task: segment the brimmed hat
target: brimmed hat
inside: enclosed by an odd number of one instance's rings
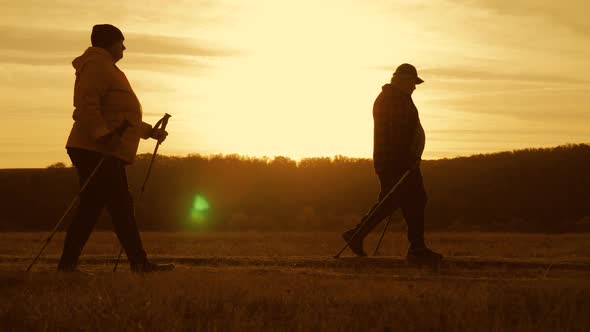
[[[108,24],[100,24],[94,26],[92,30],[91,36],[91,40],[92,46],[105,48],[118,41],[124,40],[124,37],[121,31],[116,27],[112,25]]]
[[[420,84],[424,82],[425,81],[420,78],[419,79],[416,68],[412,65],[407,63],[404,63],[397,67],[397,68],[393,75],[394,76],[400,75],[414,77],[416,80],[416,84]]]

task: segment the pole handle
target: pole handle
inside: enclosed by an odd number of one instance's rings
[[[152,130],[160,129],[164,131],[167,126],[169,118],[172,117],[170,114],[166,113],[165,114],[154,126]],[[162,142],[163,141],[158,140],[156,147],[156,151],[153,153],[155,154],[157,150],[157,149]]]
[[[165,114],[154,126],[153,129],[160,129],[165,130],[166,127],[168,123],[169,118],[172,117],[170,114],[166,113]]]

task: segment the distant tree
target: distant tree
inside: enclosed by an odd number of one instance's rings
[[[46,167],[49,169],[67,168],[65,167],[67,167],[65,163],[63,162],[57,162],[52,164]]]
[[[232,154],[220,155],[159,156],[153,168],[146,192],[136,206],[136,213],[142,229],[179,230],[197,228],[240,231],[248,229],[271,230],[340,230],[356,223],[376,199],[379,189],[371,160],[344,156],[309,158],[296,161],[284,156],[256,158]],[[588,219],[590,215],[590,145],[581,144],[542,149],[528,149],[458,158],[422,161],[422,169],[429,200],[426,212],[428,229],[459,230],[535,231],[553,232],[590,230]],[[48,230],[52,225],[51,220],[58,219],[78,190],[78,180],[75,170],[61,162],[50,165],[46,169],[0,170],[0,230]],[[128,169],[130,188],[135,195],[143,181],[151,158],[151,154],[142,154]],[[199,197],[207,202],[209,207],[205,215],[195,219],[195,203]],[[107,221],[97,227],[111,227]]]

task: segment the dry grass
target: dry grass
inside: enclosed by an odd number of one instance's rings
[[[311,256],[334,255],[343,244],[339,233],[331,232],[298,233],[294,232],[251,232],[219,233],[215,232],[193,233],[177,233],[143,232],[142,235],[147,252],[153,255],[180,256]],[[503,233],[450,233],[427,233],[427,242],[433,247],[447,256],[472,256],[518,258],[590,258],[590,234],[566,234],[558,235]],[[38,250],[42,240],[46,239],[48,233],[12,233],[0,233],[0,255],[30,256]],[[91,236],[83,254],[94,255],[115,254],[119,248],[114,232],[95,232]],[[407,249],[407,241],[404,234],[396,232],[387,234],[379,252],[385,256],[404,256]],[[60,254],[63,243],[64,233],[57,233],[46,251],[45,256],[56,256]],[[366,240],[366,247],[371,253],[379,237],[379,229]]]
[[[399,257],[405,253],[405,241],[402,233],[387,234],[382,253],[392,257],[335,260],[329,257],[343,245],[335,233],[229,233],[184,234],[145,233],[144,240],[147,250],[154,257],[177,258],[178,268],[175,272],[142,276],[132,275],[125,269],[113,275],[106,259],[118,249],[111,233],[97,233],[93,235],[84,254],[83,268],[95,272],[95,276],[56,273],[52,271],[64,237],[60,233],[33,273],[20,272],[26,267],[27,260],[37,249],[43,234],[0,233],[0,331],[7,331],[144,331],[243,331],[247,330],[282,331],[508,331],[590,331],[590,235],[461,234],[443,233],[429,236],[432,246],[451,256],[449,265],[437,272],[404,266]],[[475,259],[456,256],[477,256],[488,264],[481,264]],[[567,261],[578,265],[558,265]],[[374,245],[376,235],[368,241]]]

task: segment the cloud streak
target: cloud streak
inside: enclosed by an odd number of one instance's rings
[[[467,5],[480,7],[494,12],[500,15],[509,16],[532,17],[539,17],[551,24],[556,24],[567,28],[577,33],[590,37],[590,22],[587,15],[588,9],[588,2],[585,0],[568,0],[567,3],[545,0],[526,0],[514,1],[492,0],[464,0],[463,3]]]
[[[0,53],[8,53],[12,55],[0,55],[0,61],[23,63],[24,60],[17,60],[17,56],[30,60],[30,64],[51,64],[51,58],[59,62],[62,58],[61,54],[80,54],[90,43],[90,31],[85,31],[54,29],[26,28],[11,26],[0,26],[0,38],[3,42],[0,46]],[[240,51],[215,45],[211,42],[190,38],[156,35],[129,33],[124,33],[126,37],[126,43],[129,53],[143,53],[153,55],[179,56],[205,58],[231,57],[240,55]],[[46,60],[40,60],[45,56]]]
[[[501,81],[522,82],[537,83],[566,84],[581,84],[586,85],[590,84],[590,80],[581,78],[542,74],[520,71],[514,71],[510,73],[497,71],[491,71],[473,68],[459,67],[440,67],[438,68],[429,67],[425,68],[417,68],[420,77],[426,80],[430,79],[449,80],[480,81]],[[392,66],[379,66],[374,69],[392,72]]]
[[[552,83],[585,84],[589,84],[590,80],[573,77],[550,75],[526,72],[519,72],[518,69],[511,72],[512,73],[502,72],[495,72],[483,70],[464,68],[449,68],[442,67],[440,68],[427,68],[420,70],[421,75],[430,76],[434,78],[468,80],[484,80],[507,81],[521,82],[542,83]]]

